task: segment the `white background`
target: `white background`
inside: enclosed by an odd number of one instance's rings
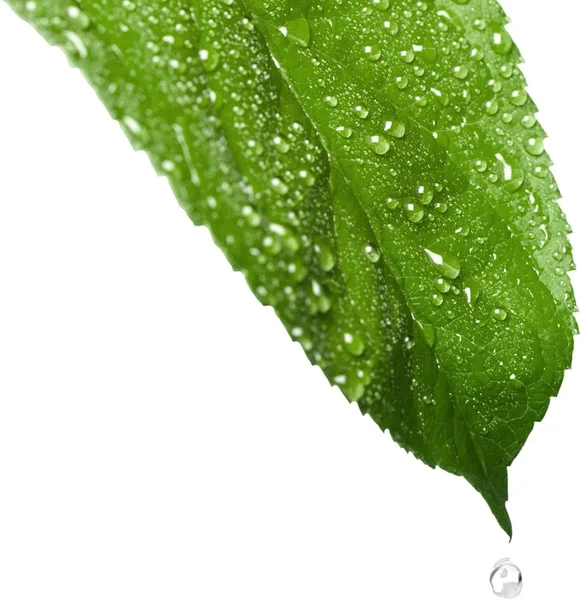
[[[568,374],[562,393],[509,472],[515,540],[510,546],[482,500],[463,480],[428,468],[405,453],[341,397],[290,340],[272,311],[259,306],[239,274],[234,274],[204,228],[194,228],[175,202],[166,181],[156,177],[143,152],[136,154],[78,72],[69,68],[66,59],[0,3],[0,594],[2,600],[168,599],[231,600],[421,600],[484,600],[492,597],[487,578],[493,563],[508,555],[524,570],[526,600],[581,599],[577,578],[581,531],[579,474],[581,410],[578,394],[581,370]],[[580,9],[570,0],[504,0],[515,24],[510,28],[529,64],[524,68],[550,138],[547,144],[564,197],[563,205],[575,229],[580,230],[581,123],[578,91]]]

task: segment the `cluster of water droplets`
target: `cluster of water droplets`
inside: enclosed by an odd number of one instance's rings
[[[329,174],[326,151],[297,102],[288,113],[276,109],[282,83],[276,56],[267,55],[256,22],[233,0],[219,0],[158,10],[127,0],[116,5],[122,25],[108,49],[98,45],[99,7],[87,12],[74,2],[47,12],[46,24],[76,63],[94,62],[97,87],[137,148],[150,149],[158,170],[169,177],[183,206],[196,222],[208,224],[235,266],[244,273],[259,298],[279,311],[292,334],[353,401],[362,399],[372,380],[374,352],[364,320],[346,290],[328,186]],[[420,235],[447,226],[451,231],[449,247],[426,242],[419,264],[423,279],[421,292],[434,312],[434,323],[425,318],[411,324],[391,323],[389,302],[382,307],[394,336],[385,340],[383,352],[398,345],[413,353],[419,337],[432,349],[437,343],[437,316],[449,322],[469,313],[477,326],[486,319],[500,327],[510,327],[511,311],[500,299],[492,274],[465,273],[457,256],[477,254],[486,244],[477,223],[467,227],[463,203],[491,197],[506,209],[517,213],[526,235],[522,242],[538,253],[545,277],[559,279],[567,298],[570,260],[566,237],[551,228],[553,215],[538,190],[557,196],[544,147],[544,137],[518,67],[518,56],[500,16],[484,19],[479,2],[456,0],[458,11],[440,10],[428,2],[371,0],[362,3],[361,14],[330,30],[323,6],[314,7],[308,19],[297,11],[281,21],[277,31],[315,73],[309,92],[325,115],[321,135],[333,154],[361,169],[372,163],[374,169],[366,190],[390,232],[399,218]],[[368,90],[329,76],[332,64],[318,46],[322,43],[340,53],[351,40],[360,40],[351,69],[374,87]],[[354,255],[360,270],[372,269],[380,279],[385,267],[381,238],[370,235],[358,242]],[[141,59],[131,41],[136,34],[144,38],[149,62],[147,85],[158,86],[166,105],[154,106],[132,76]],[[462,182],[450,181],[428,169],[440,160],[445,169],[464,173]],[[431,393],[414,377],[416,394],[426,406],[432,403]],[[183,108],[184,118],[168,125],[164,118],[176,104]],[[30,0],[22,3],[22,11],[32,16],[47,8]],[[428,140],[423,147],[429,155],[419,155],[417,140],[422,136]],[[128,66],[126,74],[118,75],[115,57]],[[487,120],[496,126],[479,129],[477,124]],[[486,314],[475,311],[486,300]],[[393,192],[385,193],[391,182],[397,182]],[[329,12],[343,10],[340,2]],[[201,157],[199,147],[209,150]]]

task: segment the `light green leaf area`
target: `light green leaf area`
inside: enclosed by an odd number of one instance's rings
[[[502,527],[509,533],[507,470],[557,392],[571,360],[575,304],[567,272],[574,268],[567,236],[569,229],[557,203],[559,195],[544,148],[544,136],[519,68],[520,55],[504,28],[506,19],[496,0],[169,0],[33,1],[9,0],[12,7],[77,64],[138,149],[146,149],[157,170],[168,177],[182,206],[195,223],[207,225],[235,269],[242,271],[261,302],[273,306],[292,337],[301,343],[311,361],[400,445],[431,466],[465,477],[485,498]]]

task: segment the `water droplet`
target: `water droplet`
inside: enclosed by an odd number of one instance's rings
[[[365,347],[365,343],[362,337],[357,334],[345,333],[343,337],[343,345],[348,352],[354,356],[359,356],[364,353]]]
[[[525,144],[525,148],[530,155],[534,156],[540,156],[544,151],[544,142],[542,138],[533,137],[526,140]]]
[[[381,48],[376,45],[369,45],[364,47],[364,54],[367,59],[372,62],[376,62],[381,58],[382,52]]]
[[[286,154],[290,149],[290,145],[287,141],[283,136],[276,136],[273,141],[275,148],[281,153]]]
[[[336,263],[336,258],[332,250],[326,243],[321,242],[316,244],[314,248],[318,258],[319,263],[322,269],[326,272],[330,272],[334,267]]]
[[[139,122],[129,115],[126,115],[120,120],[125,128],[131,135],[134,142],[139,148],[144,148],[150,140],[150,135],[147,129],[144,128]]]
[[[78,34],[72,31],[65,31],[63,34],[64,36],[72,46],[72,49],[77,57],[84,60],[88,57],[88,51],[87,47],[83,41]]]
[[[444,301],[444,297],[439,292],[435,292],[431,295],[430,300],[430,302],[435,306],[440,306],[442,305]]]
[[[391,142],[382,135],[375,135],[368,138],[368,145],[371,150],[376,154],[382,156],[386,154],[390,150]]]
[[[403,75],[404,76],[400,76],[396,77],[395,82],[396,86],[401,90],[402,90],[406,89],[409,84],[409,79],[407,76]]]
[[[339,126],[335,128],[338,134],[339,133],[343,138],[348,139],[352,137],[353,131],[352,129],[343,126]]]
[[[513,42],[510,36],[506,31],[503,24],[495,23],[491,25],[492,37],[492,46],[495,52],[500,55],[507,55],[511,50],[513,46]]]
[[[338,101],[336,97],[332,96],[326,96],[324,100],[325,104],[333,108],[337,106],[338,105]]]
[[[424,250],[433,264],[443,276],[449,279],[456,279],[460,273],[460,263],[454,256],[434,252],[428,249],[424,249]]]
[[[454,76],[458,79],[463,80],[467,77],[469,72],[467,67],[464,65],[460,65],[455,67],[454,68]]]
[[[366,385],[364,380],[357,376],[357,374],[350,374],[346,379],[345,383],[342,387],[343,392],[347,398],[351,402],[358,402],[364,396],[365,390]]]
[[[497,563],[494,567],[490,577],[490,584],[495,595],[500,598],[509,599],[513,599],[518,597],[522,591],[523,587],[523,581],[522,574],[519,568],[508,559],[504,559]]]
[[[430,185],[426,184],[424,185],[419,185],[416,191],[420,204],[427,205],[431,203],[434,197],[434,190]]]
[[[492,116],[497,114],[499,110],[499,105],[496,99],[488,100],[485,104],[485,113]]]
[[[273,178],[271,181],[271,186],[275,191],[281,195],[285,195],[289,190],[288,186],[282,181],[278,178]]]
[[[435,283],[435,286],[438,291],[442,293],[447,293],[450,291],[451,285],[449,281],[444,278],[438,278]]]
[[[402,122],[395,120],[388,120],[385,124],[384,129],[389,135],[395,138],[404,138],[406,131],[406,127]]]
[[[81,29],[87,29],[90,24],[90,19],[88,15],[82,11],[81,11],[79,7],[73,5],[68,7],[67,12],[68,19],[70,24],[74,27]]]
[[[391,210],[395,210],[399,208],[400,204],[398,200],[393,198],[388,198],[386,202],[387,207]]]
[[[464,291],[467,301],[471,306],[475,305],[479,298],[481,293],[481,288],[479,283],[473,280],[468,280],[465,284]]]
[[[410,63],[414,61],[415,59],[415,54],[413,50],[403,50],[405,51],[401,51],[399,55],[402,61],[406,63]]]
[[[390,0],[373,0],[373,7],[379,10],[384,11],[388,9],[390,5]]]
[[[498,321],[504,321],[507,319],[508,315],[507,311],[501,308],[495,308],[492,314],[494,318]]]
[[[300,47],[306,48],[309,45],[311,37],[311,32],[309,22],[306,18],[300,18],[295,20],[288,22],[285,27],[287,39]]]
[[[363,106],[359,105],[354,108],[354,110],[355,114],[361,119],[365,119],[368,117],[369,113],[368,109]]]
[[[523,89],[517,89],[512,92],[510,97],[510,101],[513,105],[518,107],[523,106],[526,102],[528,98],[528,93]]]
[[[364,247],[364,256],[372,263],[376,263],[378,262],[380,258],[380,254],[378,250],[373,246],[369,244]]]
[[[202,62],[204,70],[207,72],[211,72],[215,71],[219,64],[220,59],[220,55],[218,51],[214,49],[211,48],[207,49],[201,49],[199,52],[199,57]]]
[[[409,221],[413,223],[417,223],[421,221],[424,217],[425,213],[423,208],[420,204],[412,203],[408,203],[405,205],[406,215]]]
[[[521,120],[521,125],[524,127],[528,129],[532,128],[537,122],[536,116],[532,115],[525,115]]]

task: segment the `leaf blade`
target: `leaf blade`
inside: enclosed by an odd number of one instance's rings
[[[272,306],[315,364],[401,445],[429,464],[463,476],[484,496],[503,528],[509,533],[507,470],[558,389],[571,357],[574,301],[566,272],[573,267],[565,223],[555,200],[559,196],[539,141],[543,136],[517,66],[518,52],[504,31],[505,19],[496,2],[458,4],[449,0],[429,4],[405,2],[345,7],[334,3],[195,0],[190,4],[88,2],[75,11],[64,1],[32,5],[14,0],[11,4],[76,61],[137,146],[146,148],[159,172],[168,176],[180,202],[195,223],[207,225],[235,268],[242,271],[260,300]],[[481,30],[471,25],[480,19],[492,25]]]

